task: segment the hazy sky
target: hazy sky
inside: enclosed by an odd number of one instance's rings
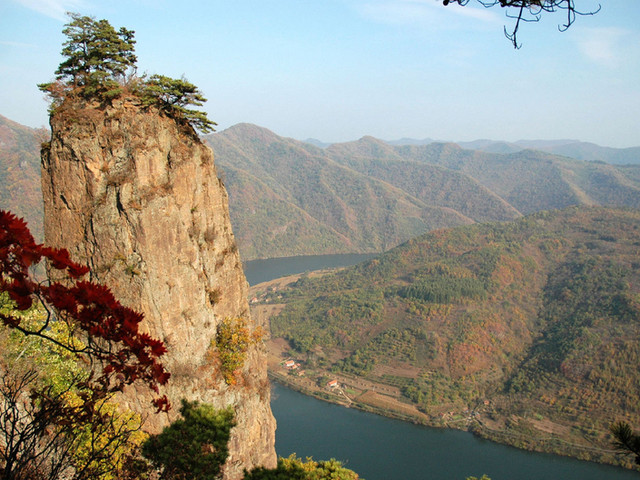
[[[568,31],[560,34],[558,27],[565,19],[562,13],[544,15],[540,23],[523,25],[519,34],[523,47],[515,51],[502,32],[513,24],[500,7],[485,9],[472,2],[467,7],[443,6],[439,0],[77,0],[0,0],[0,114],[33,128],[47,124],[47,105],[35,84],[51,80],[60,61],[66,11],[74,11],[135,30],[139,71],[186,78],[198,86],[209,100],[205,108],[220,130],[244,121],[269,128],[279,135],[301,139],[312,137],[329,142],[353,140],[368,134],[388,141],[403,137],[464,141],[482,138],[500,140],[572,138],[615,147],[640,146],[640,0],[601,0],[602,10],[596,16],[580,17]],[[597,0],[574,0],[583,11],[598,7]]]

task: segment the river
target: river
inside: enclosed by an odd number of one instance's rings
[[[484,440],[462,431],[424,427],[324,402],[273,383],[271,408],[277,421],[276,448],[278,455],[286,457],[293,453],[303,458],[310,456],[317,460],[336,458],[367,480],[463,480],[472,475],[479,478],[485,473],[493,480],[638,480],[639,474],[628,470],[559,456],[525,451]]]
[[[276,450],[279,456],[289,456],[292,452],[303,458],[310,456],[317,460],[336,458],[368,480],[462,480],[471,475],[479,477],[486,473],[492,480],[638,480],[640,475],[635,472],[559,456],[525,451],[484,440],[462,431],[424,427],[328,403],[300,394],[278,384],[273,384],[271,406],[278,425],[276,436]],[[326,256],[294,257],[247,262],[244,269],[251,285],[257,283],[309,270],[351,265],[371,257],[366,255],[359,259],[352,255],[330,255]]]
[[[340,254],[338,255],[319,255],[286,257],[270,259],[249,261],[244,263],[244,272],[248,282],[252,285],[289,275],[297,274],[309,271],[331,268],[344,267],[353,265],[374,257],[376,254]]]

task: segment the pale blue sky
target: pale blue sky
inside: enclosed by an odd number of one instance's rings
[[[313,137],[329,142],[354,140],[366,134],[388,140],[404,137],[467,141],[480,138],[500,140],[572,138],[615,147],[640,146],[640,0],[601,0],[603,10],[594,17],[580,17],[568,31],[561,34],[556,26],[564,21],[563,13],[544,16],[540,23],[523,25],[518,35],[524,47],[516,52],[503,35],[503,25],[512,25],[501,8],[484,9],[471,2],[468,7],[442,6],[440,0],[225,0],[0,0],[0,114],[20,123],[35,127],[47,124],[47,105],[35,84],[51,80],[61,58],[62,30],[68,10],[109,20],[115,28],[123,26],[136,31],[139,71],[186,78],[200,87],[209,100],[205,108],[220,130],[244,121],[268,128],[280,135],[302,139]],[[584,11],[598,6],[595,0],[575,0]]]

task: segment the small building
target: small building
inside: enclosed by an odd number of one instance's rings
[[[333,389],[337,388],[339,385],[337,379],[332,379],[334,380],[330,380],[327,384],[327,387]]]
[[[299,365],[293,360],[289,359],[291,360],[287,360],[284,364],[284,367],[288,369],[294,369],[298,368]]]

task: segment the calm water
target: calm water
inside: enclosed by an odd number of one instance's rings
[[[257,260],[249,261],[244,263],[244,270],[248,283],[252,285],[281,277],[320,269],[341,267],[354,265],[375,256],[375,254],[342,254],[340,255],[320,255],[306,256],[286,257],[262,260]]]
[[[296,392],[274,383],[271,406],[277,421],[276,448],[278,455],[286,457],[295,452],[300,458],[311,457],[318,460],[336,458],[368,480],[463,480],[468,476],[480,477],[486,473],[493,480],[640,480],[640,474],[622,469],[552,455],[528,452],[482,440],[466,432],[423,427],[327,403]],[[319,269],[352,265],[372,257],[372,255],[325,255],[251,261],[245,264],[245,273],[250,285],[292,274]]]
[[[639,480],[640,474],[614,467],[600,465],[552,455],[528,452],[482,440],[466,432],[424,427],[327,403],[301,394],[274,383],[271,406],[277,421],[276,450],[279,456],[288,456],[294,452],[301,458],[310,456],[317,460],[336,458],[368,480],[462,480],[471,475],[478,477],[485,473],[493,480]]]

